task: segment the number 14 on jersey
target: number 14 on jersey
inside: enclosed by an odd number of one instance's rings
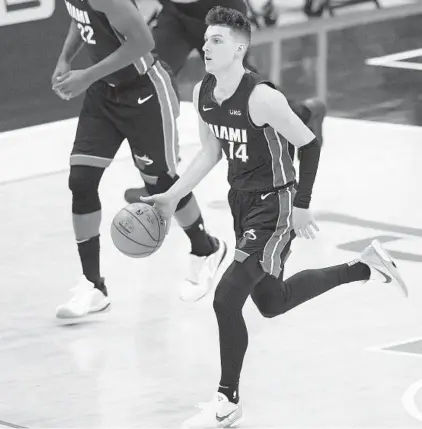
[[[244,143],[239,144],[236,148],[234,142],[230,141],[228,141],[229,149],[229,158],[233,160],[235,159],[239,159],[243,162],[247,162],[249,158],[247,152],[247,145]]]

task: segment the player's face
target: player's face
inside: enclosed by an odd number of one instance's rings
[[[236,61],[238,60],[242,61],[245,46],[239,40],[232,32],[229,28],[220,26],[209,26],[206,31],[205,36],[205,42],[203,46],[205,66],[207,72],[213,74],[229,67]]]

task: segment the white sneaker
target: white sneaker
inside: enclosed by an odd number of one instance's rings
[[[73,295],[71,299],[66,303],[58,307],[56,311],[56,317],[60,319],[68,319],[79,318],[85,316],[89,313],[92,313],[102,311],[109,307],[110,303],[109,299],[98,289],[94,287],[93,283],[89,282],[85,277],[82,277],[77,286],[72,289]]]
[[[408,290],[404,281],[402,278],[394,261],[378,240],[373,240],[371,244],[363,250],[359,258],[359,260],[369,266],[371,273],[370,280],[375,280],[387,283],[392,283],[396,284],[400,292],[406,297],[408,297]]]
[[[217,273],[227,253],[227,246],[225,242],[219,239],[219,248],[212,254],[208,256],[200,257],[190,254],[190,266],[188,274],[180,289],[180,298],[182,301],[193,302],[198,301],[210,292],[213,288]]]
[[[241,401],[237,404],[230,402],[224,394],[218,392],[215,397],[211,402],[203,404],[198,404],[198,408],[202,410],[197,414],[183,422],[182,429],[194,429],[199,428],[203,429],[214,428],[222,428],[235,427],[240,424],[243,411]]]

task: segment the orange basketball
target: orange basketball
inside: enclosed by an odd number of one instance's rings
[[[115,216],[111,225],[111,236],[114,244],[119,251],[125,255],[135,258],[144,258],[156,252],[161,246],[165,237],[166,226],[165,221],[159,213],[153,206],[140,202],[128,205],[120,210]]]

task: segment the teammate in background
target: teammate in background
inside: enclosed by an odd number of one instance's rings
[[[154,43],[151,33],[135,3],[130,0],[64,0],[72,20],[69,32],[52,78],[53,90],[65,100],[75,97],[86,91],[70,159],[69,187],[72,193],[72,208],[74,232],[84,275],[71,300],[57,309],[57,317],[62,318],[82,317],[91,312],[102,311],[110,305],[104,280],[100,272],[100,236],[101,206],[98,191],[99,184],[104,171],[110,165],[124,138],[128,139],[135,165],[139,170],[150,194],[164,192],[177,181],[178,136],[176,122],[179,112],[179,104],[170,74],[156,56],[152,54]],[[211,236],[206,232],[200,210],[193,195],[189,192],[178,204],[174,215],[190,240],[192,249],[192,269],[181,289],[181,297],[185,299],[197,299],[207,291],[216,272],[226,253],[226,244]],[[94,65],[84,70],[71,70],[71,62],[84,45],[87,49]]]
[[[203,57],[203,42],[206,29],[205,16],[214,6],[219,6],[234,9],[246,15],[247,11],[246,3],[242,0],[159,0],[162,6],[157,18],[156,23],[152,30],[153,37],[155,41],[155,49],[160,59],[169,65],[175,76],[179,74],[186,62],[191,52],[195,50]],[[326,112],[326,106],[318,99],[312,98],[300,103],[292,100],[288,100],[292,109],[322,142],[322,125]],[[128,203],[138,202],[140,197],[148,195],[148,190],[144,188],[128,188],[125,193],[124,198]],[[290,156],[294,157],[294,146],[289,145]],[[246,60],[246,68],[253,69]]]
[[[208,12],[204,47],[206,76],[194,89],[193,97],[198,116],[202,148],[180,179],[166,193],[143,199],[149,203],[154,203],[167,219],[171,217],[180,199],[189,193],[221,159],[223,149],[228,161],[229,201],[233,217],[236,240],[235,259],[223,275],[216,289],[213,305],[218,323],[220,347],[221,373],[216,400],[210,403],[210,408],[185,422],[185,427],[228,427],[238,422],[242,414],[242,407],[239,398],[239,382],[242,366],[248,343],[248,333],[242,311],[249,294],[263,316],[269,318],[277,316],[339,285],[378,277],[383,282],[395,282],[406,297],[407,290],[393,260],[377,240],[363,250],[358,259],[326,268],[304,270],[283,281],[283,270],[294,237],[314,238],[317,227],[309,207],[320,156],[320,142],[291,109],[282,93],[275,89],[271,82],[261,80],[259,75],[244,69],[243,59],[249,47],[251,35],[250,24],[245,16],[234,10],[217,7]],[[302,149],[297,184],[295,170],[287,149],[287,141]]]

